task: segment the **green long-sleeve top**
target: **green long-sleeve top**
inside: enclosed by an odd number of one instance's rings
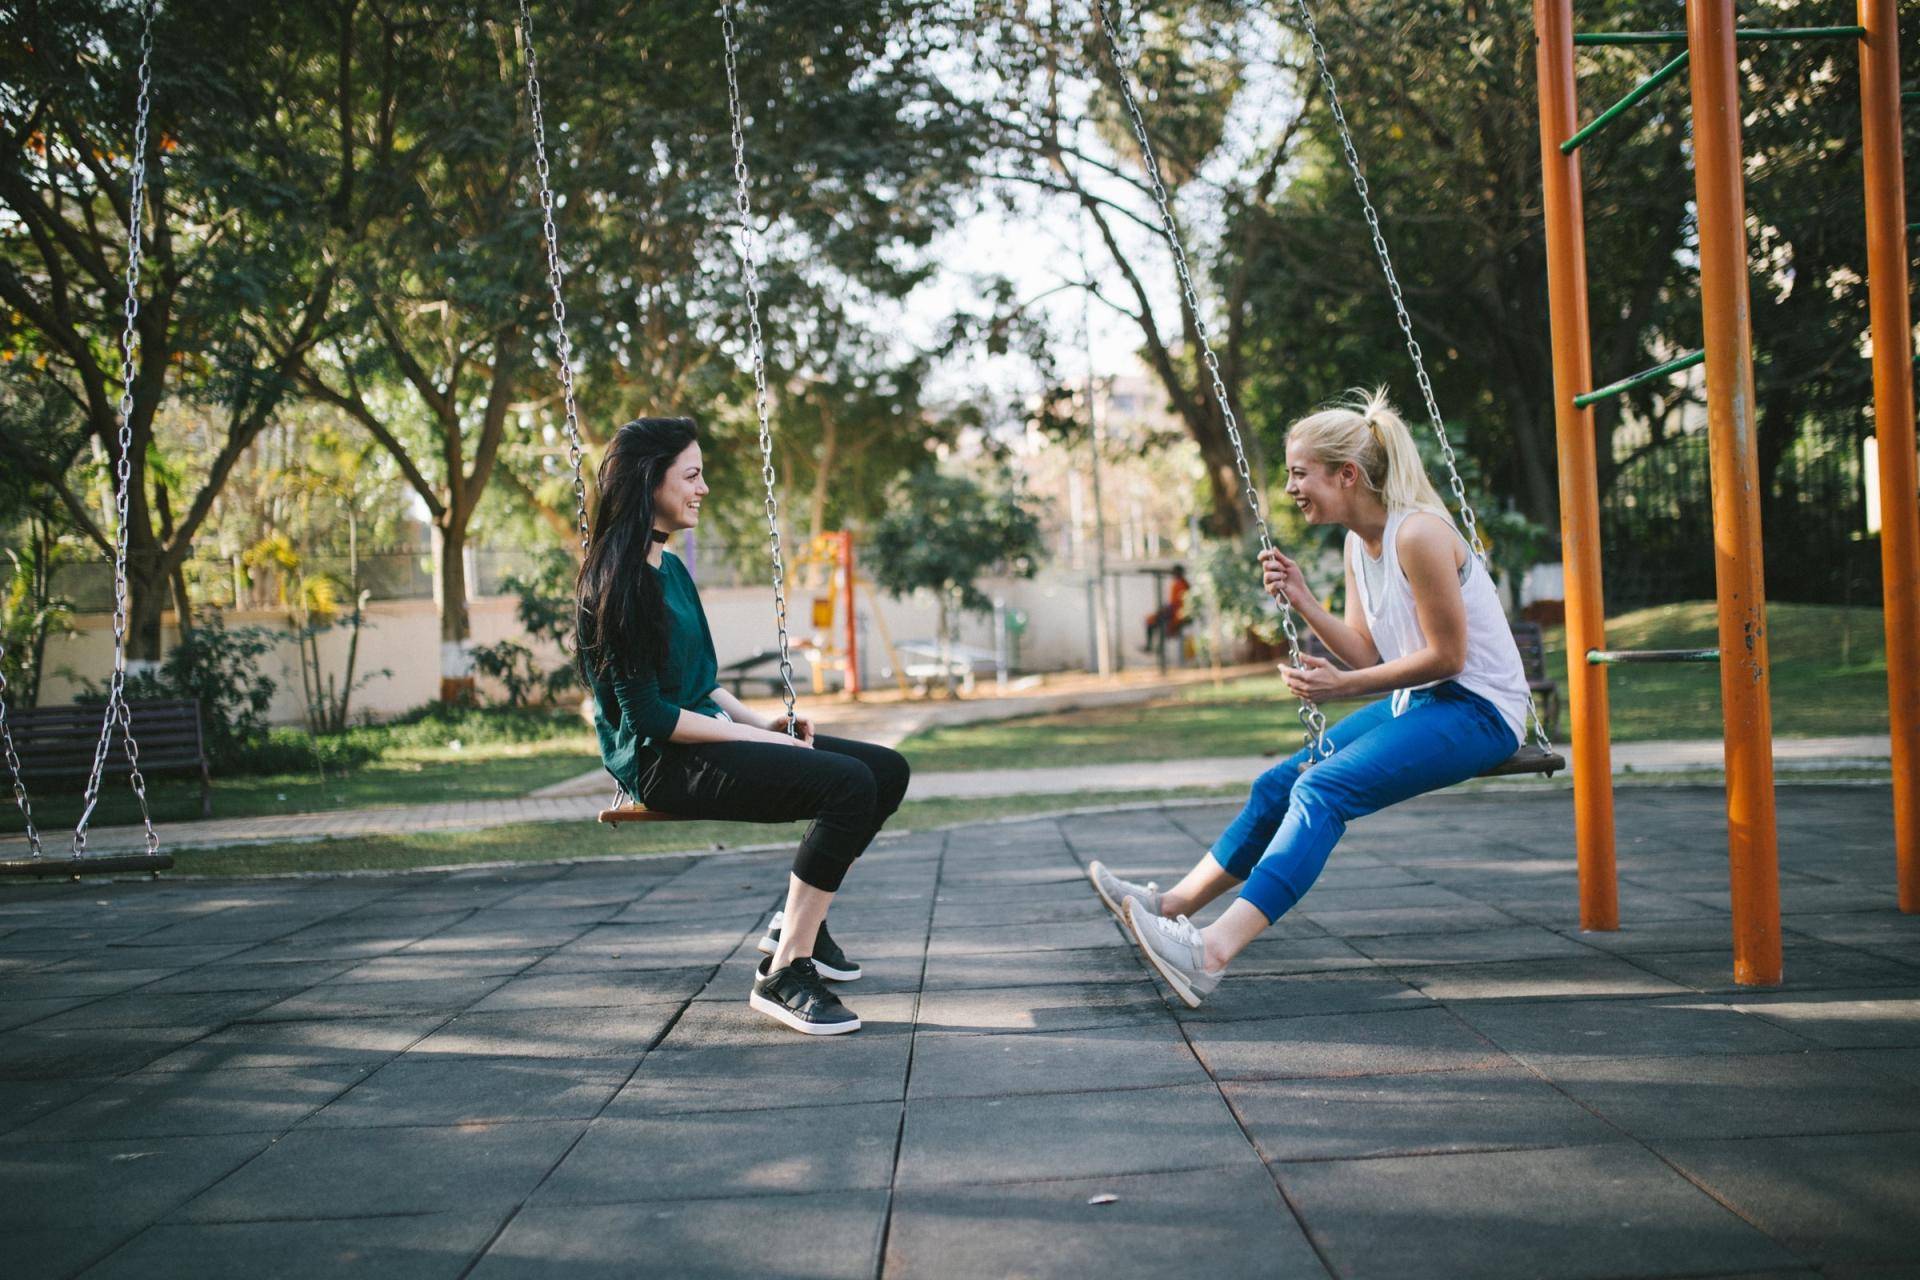
[[[606,769],[631,794],[638,794],[640,777],[675,730],[681,710],[714,717],[722,712],[712,695],[717,686],[717,663],[711,634],[695,585],[679,558],[667,551],[658,569],[668,620],[667,662],[660,669],[636,655],[630,655],[626,674],[601,676],[594,681],[595,724]]]

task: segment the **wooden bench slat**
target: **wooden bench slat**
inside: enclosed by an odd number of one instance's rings
[[[93,769],[105,712],[102,706],[67,705],[23,711],[10,717],[10,727],[21,762],[21,776],[32,781],[88,779]],[[196,772],[201,778],[202,816],[211,816],[210,773],[197,701],[170,699],[127,703],[128,715],[142,773]],[[102,774],[121,778],[132,772],[121,727],[116,725],[110,730]]]

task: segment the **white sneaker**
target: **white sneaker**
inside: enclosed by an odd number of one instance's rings
[[[1145,913],[1139,906],[1139,898],[1128,900],[1126,922],[1149,962],[1189,1007],[1197,1008],[1218,985],[1224,972],[1210,973],[1204,969],[1204,944],[1200,931],[1184,915],[1171,919]]]
[[[1162,895],[1155,883],[1143,885],[1121,879],[1113,874],[1098,859],[1088,865],[1088,877],[1104,904],[1124,924],[1126,920],[1126,901],[1137,900],[1142,902],[1149,914],[1157,916],[1160,912]]]

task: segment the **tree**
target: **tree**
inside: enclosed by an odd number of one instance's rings
[[[1518,0],[1481,0],[1439,7],[1416,0],[1336,0],[1320,7],[1320,27],[1440,405],[1490,488],[1542,523],[1556,522],[1555,435],[1531,8]],[[1297,176],[1269,202],[1242,207],[1233,244],[1251,256],[1250,362],[1262,371],[1250,398],[1271,409],[1256,424],[1271,437],[1293,416],[1349,385],[1388,382],[1418,431],[1425,413],[1332,121],[1322,112],[1311,117]],[[1594,364],[1602,378],[1646,366],[1675,334],[1670,298],[1685,275],[1677,261],[1686,237],[1684,118],[1663,97],[1629,123],[1597,136],[1581,153],[1590,181],[1586,203]],[[1636,51],[1597,50],[1582,58],[1582,96],[1597,109],[1625,91],[1649,67]],[[1624,0],[1582,18],[1593,27],[1663,26],[1670,9]],[[1608,403],[1595,412],[1604,460],[1620,406]]]
[[[288,396],[296,366],[321,339],[340,269],[324,247],[332,231],[352,235],[355,152],[335,150],[325,116],[296,114],[305,103],[334,103],[334,83],[319,70],[317,28],[302,6],[278,9],[222,1],[165,9],[156,24],[136,362],[127,451],[119,443],[120,350],[139,6],[102,0],[17,8],[0,75],[0,200],[9,215],[0,225],[0,354],[41,378],[71,407],[73,427],[55,439],[31,443],[0,434],[0,457],[49,486],[77,530],[110,555],[114,521],[73,470],[90,446],[110,476],[123,461],[128,468],[129,653],[137,661],[158,657],[160,615],[170,588],[228,474]],[[201,405],[217,420],[212,458],[177,508],[168,486],[154,481],[155,415],[168,396]]]
[[[305,389],[354,417],[394,458],[429,511],[440,538],[443,672],[450,694],[467,682],[466,586],[461,555],[487,488],[497,474],[570,546],[575,528],[572,473],[556,430],[510,439],[535,417],[554,413],[542,214],[530,186],[531,155],[516,29],[457,15],[423,17],[400,57],[410,95],[398,104],[395,127],[423,159],[408,170],[406,202],[378,224],[354,258],[343,335],[302,368]],[[746,501],[757,466],[748,380],[736,360],[745,331],[743,284],[731,241],[733,163],[724,81],[698,70],[716,65],[721,29],[711,15],[654,7],[624,13],[611,29],[604,6],[585,5],[540,29],[545,108],[589,463],[610,424],[639,414],[693,411],[705,422],[716,486]],[[813,3],[748,9],[738,24],[755,200],[771,251],[762,301],[771,350],[788,354],[771,372],[775,399],[808,368],[839,378],[840,298],[900,297],[922,276],[903,251],[925,243],[943,216],[945,189],[967,178],[962,137],[914,102],[927,37],[921,8],[892,6]],[[896,415],[858,410],[836,423],[835,448],[858,449],[854,433],[883,423],[898,433]]]
[[[991,490],[964,476],[945,474],[928,466],[912,475],[893,490],[888,513],[875,523],[870,535],[873,554],[869,561],[877,584],[895,597],[926,589],[938,600],[940,641],[943,653],[950,643],[951,609],[980,610],[991,609],[991,601],[978,589],[978,579],[991,571],[1031,578],[1044,549],[1040,521],[1024,496],[1013,487],[1009,476]]]
[[[1244,325],[1250,274],[1241,268],[1197,314],[1181,295],[1170,319],[1154,301],[1163,286],[1178,286],[1142,153],[1120,102],[1121,74],[1096,28],[1056,4],[1000,6],[984,11],[972,30],[975,57],[990,69],[989,91],[971,101],[992,146],[993,176],[1083,216],[1094,229],[1095,253],[1121,281],[1122,296],[1108,297],[1095,277],[1066,273],[1067,280],[1140,329],[1142,355],[1167,394],[1170,407],[1198,446],[1205,466],[1210,529],[1225,536],[1240,533],[1248,521],[1235,454],[1210,373],[1199,361],[1201,323],[1211,332],[1228,405],[1242,416]],[[1206,252],[1218,233],[1217,211],[1268,198],[1292,161],[1301,117],[1291,106],[1255,121],[1249,137],[1229,126],[1250,77],[1270,82],[1279,72],[1257,65],[1271,28],[1236,0],[1164,0],[1132,8],[1121,39],[1177,224],[1200,288],[1207,285]],[[1084,118],[1094,123],[1091,139],[1077,127]]]

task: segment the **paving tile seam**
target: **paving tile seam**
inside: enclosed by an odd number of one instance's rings
[[[1168,1175],[1248,1172],[1244,1162],[1172,1166],[1163,1168],[1074,1173],[1061,1176],[923,1181],[911,1183],[903,1190],[916,1193],[942,1192],[951,1190],[1081,1183],[1110,1178],[1114,1179]],[[1335,1276],[1339,1273],[1330,1271],[1329,1276]]]
[[[356,1066],[366,1062],[368,1068],[364,1074],[325,1103],[304,1115],[292,1124],[285,1127],[269,1144],[268,1149],[282,1137],[304,1127],[320,1113],[345,1097],[378,1071],[408,1052],[429,1037],[437,1033],[454,1020],[457,1015],[450,1015],[417,1037],[403,1048],[376,1062],[361,1061],[339,1064],[303,1064],[299,1067],[285,1068],[263,1068],[282,1070],[302,1070],[311,1065],[341,1065]],[[210,1074],[223,1068],[215,1067],[203,1072],[187,1072],[171,1073],[181,1075]],[[253,1163],[250,1159],[229,1173],[237,1173],[248,1164]],[[153,1073],[157,1075],[170,1073]]]
[[[113,1084],[144,1077],[148,1078],[165,1075],[187,1075],[208,1074],[221,1068],[215,1067],[199,1072],[187,1070],[176,1072],[155,1072],[150,1070],[154,1063],[172,1055],[189,1049],[233,1027],[243,1025],[274,1025],[274,1022],[292,1020],[278,1020],[256,1023],[250,1023],[243,1019],[235,1019],[215,1026],[200,1036],[181,1044],[173,1046],[129,1069],[109,1078],[103,1078],[98,1087],[66,1101],[40,1116],[30,1117],[21,1124],[5,1130],[0,1130],[0,1136],[11,1135],[25,1124],[57,1116],[86,1101]],[[304,1124],[306,1121],[358,1085],[357,1080],[335,1097],[280,1131],[281,1136]],[[368,1060],[364,1059],[342,1063],[307,1063],[295,1068],[260,1068],[265,1069],[301,1069],[312,1066],[351,1066],[360,1065]],[[430,1035],[434,1034],[445,1026],[444,1022],[427,1032],[391,1057],[396,1057],[408,1051]],[[44,1077],[27,1076],[19,1077],[8,1074],[0,1074],[0,1079],[21,1079],[25,1080],[46,1079],[57,1079],[62,1080],[71,1078],[63,1075]],[[168,1028],[139,1028],[117,1027],[104,1029],[124,1032],[144,1029],[151,1030],[164,1030]],[[366,1075],[371,1075],[373,1071],[386,1064],[387,1059],[370,1068]],[[182,972],[190,972],[203,966],[191,966]],[[458,1014],[448,1016],[445,1022],[451,1022]],[[149,1137],[178,1136],[176,1135],[145,1135]],[[241,1167],[252,1162],[250,1157]],[[15,1137],[12,1141],[27,1141]],[[238,1172],[240,1167],[236,1167],[232,1172]],[[205,963],[216,964],[218,960]],[[241,1131],[244,1133],[261,1131]]]
[[[1182,1082],[1126,1085],[1108,1085],[1095,1089],[1009,1089],[988,1093],[933,1094],[909,1095],[905,1101],[910,1105],[966,1102],[987,1099],[1032,1099],[1107,1096],[1119,1094],[1134,1094],[1195,1088],[1201,1085],[1197,1079]],[[1196,1059],[1196,1063],[1204,1073],[1206,1067]]]
[[[1703,1180],[1693,1176],[1646,1140],[1633,1133],[1594,1106],[1575,1096],[1558,1081],[1549,1076],[1530,1060],[1516,1057],[1522,1068],[1574,1105],[1591,1115],[1600,1123],[1650,1155],[1731,1215],[1786,1251],[1799,1257],[1786,1243],[1711,1188]],[[1490,1039],[1450,1009],[1448,1013],[1474,1034]]]
[[[86,1271],[108,1260],[112,1255],[128,1245],[151,1226],[157,1225],[157,1221],[124,1234],[119,1235],[97,1253],[90,1254],[77,1268],[66,1274],[70,1277],[80,1277]],[[90,1224],[89,1230],[94,1229]]]
[[[1665,953],[1616,953],[1616,958],[1624,960],[1633,967],[1663,981],[1671,981],[1639,962],[1636,956],[1648,954],[1667,954]],[[1724,994],[1728,996],[1743,994],[1749,992],[1776,992],[1787,993],[1794,990],[1783,985],[1770,987],[1735,987],[1733,991]],[[1769,1020],[1769,1024],[1810,1044],[1819,1045],[1819,1042],[1789,1028],[1782,1027],[1777,1023]],[[1695,991],[1704,996],[1714,997],[1717,993],[1691,986],[1689,990]],[[1799,990],[1798,994],[1818,994],[1819,988]],[[1739,1011],[1746,1012],[1748,1006],[1738,1005],[1729,1005]],[[1731,964],[1731,949],[1729,945],[1729,964]],[[1846,950],[1856,950],[1856,954],[1867,955],[1852,948]],[[1808,941],[1819,942],[1817,938]],[[1722,1003],[1728,1003],[1723,998]],[[1843,987],[1834,989],[1846,989]]]
[[[64,1010],[49,1014],[44,1017],[10,1030],[15,1031],[23,1030],[62,1013],[79,1012],[103,1000],[113,999],[139,992],[155,984],[197,972],[203,969],[236,959],[274,940],[268,939],[242,946],[232,954],[204,961],[197,965],[192,965],[140,984],[115,992],[105,993]],[[356,911],[369,904],[357,904],[321,918],[301,927],[308,928],[335,919],[342,915]],[[247,904],[242,903],[207,913],[203,916],[193,917],[194,921],[204,918],[211,918],[229,911],[245,909]],[[154,929],[136,935],[136,937],[147,937],[155,933],[185,921],[171,921]],[[372,900],[376,902],[383,901],[404,891],[399,887]],[[108,951],[115,949],[112,945],[101,950]],[[140,1028],[119,1028],[125,1030],[132,1030]],[[226,944],[210,944],[214,945],[228,945]]]
[[[1790,1278],[1801,1273],[1801,1268],[1795,1267],[1786,1271],[1773,1269],[1758,1273],[1749,1268],[1743,1268],[1735,1271],[1717,1270],[1705,1272],[1663,1273],[1659,1280],[1754,1280],[1756,1275],[1765,1276],[1785,1275]],[[1623,1272],[1593,1277],[1593,1280],[1648,1280],[1647,1272],[1643,1271]],[[1804,1269],[1817,1273],[1819,1269],[1816,1264],[1808,1263]],[[1789,1249],[1798,1257],[1805,1256]],[[1908,1259],[1893,1259],[1897,1262]],[[1850,1259],[1848,1265],[1854,1265]]]
[[[1629,1139],[1623,1138],[1567,1142],[1524,1142],[1502,1143],[1446,1148],[1397,1150],[1328,1156],[1277,1156],[1263,1160],[1268,1165],[1302,1166],[1315,1165],[1356,1164],[1392,1160],[1421,1160],[1459,1156],[1492,1155],[1527,1152],[1573,1151],[1599,1147],[1627,1146]]]
[[[1411,1068],[1403,1070],[1376,1070],[1366,1069],[1308,1074],[1289,1074],[1236,1073],[1216,1078],[1227,1084],[1262,1084],[1307,1083],[1377,1079],[1386,1081],[1404,1078],[1486,1072],[1503,1066],[1513,1056],[1501,1050],[1498,1055],[1459,1065]]]
[[[157,1220],[149,1226],[185,1226],[252,1225],[267,1223],[281,1223],[300,1224],[373,1220],[401,1220],[442,1216],[464,1210],[432,1209],[377,1211],[347,1215],[329,1214],[292,1216],[276,1215],[248,1217],[198,1217],[187,1219],[169,1217]]]
[[[909,1039],[907,1063],[901,1086],[900,1115],[896,1129],[894,1150],[886,1185],[886,1200],[875,1257],[873,1274],[874,1280],[882,1280],[885,1272],[908,1115],[914,1065],[920,1026],[920,1011],[925,993],[925,980],[931,956],[931,947],[936,911],[929,914],[920,949],[920,974],[916,984],[908,1034]],[[943,834],[935,860],[933,885],[929,896],[937,905],[951,843],[951,834]]]
[[[1303,1211],[1283,1185],[1276,1171],[1261,1159],[1259,1147],[1253,1138],[1245,1118],[1194,1043],[1189,1023],[1181,1019],[1176,1011],[1166,1005],[1175,1027],[1193,1058],[1213,1086],[1217,1097],[1227,1109],[1250,1152],[1268,1173],[1271,1183],[1304,1239],[1328,1277],[1337,1277],[1341,1274],[1333,1263],[1324,1240],[1317,1238]],[[1062,827],[1059,831],[1071,857],[1078,863],[1083,874],[1087,871],[1088,861],[1077,847],[1071,834]],[[1135,946],[1129,946],[1128,951],[1146,979],[1159,995],[1159,985]]]
[[[653,1037],[619,1085],[605,1097],[581,1130],[476,1250],[458,1274],[457,1280],[466,1280],[511,1226],[530,1201],[574,1152],[599,1119],[639,1073],[648,1055],[667,1038],[697,998],[697,992],[681,1002],[675,1012]],[[701,988],[711,984],[732,954],[762,927],[757,921],[744,930],[739,939],[713,967]]]

